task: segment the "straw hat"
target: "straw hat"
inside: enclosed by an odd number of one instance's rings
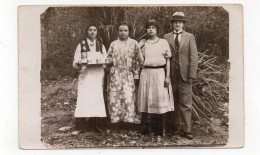
[[[183,12],[176,12],[172,15],[172,19],[171,17],[170,21],[183,21],[184,23],[188,21],[187,20]]]

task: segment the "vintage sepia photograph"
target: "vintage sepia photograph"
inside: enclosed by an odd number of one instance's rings
[[[229,138],[229,72],[230,68],[229,57],[229,14],[222,6],[110,6],[106,7],[96,6],[74,6],[70,7],[49,7],[40,15],[41,43],[41,69],[40,73],[41,91],[41,140],[47,148],[135,147],[210,146],[226,145]]]
[[[121,5],[37,6],[18,6],[19,40],[19,147],[23,149],[61,149],[84,148],[195,148],[226,148],[243,147],[244,143],[243,67],[243,11],[241,5],[232,4],[228,5],[170,5]]]

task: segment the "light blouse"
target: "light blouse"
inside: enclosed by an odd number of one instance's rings
[[[170,47],[168,43],[165,39],[157,38],[160,40],[156,40],[152,42],[151,43],[148,39],[145,43],[144,48],[143,46],[142,51],[144,58],[144,66],[155,67],[162,66],[166,65],[166,58],[170,58],[172,56]]]
[[[76,49],[74,57],[73,66],[76,69],[80,69],[80,66],[77,65],[77,62],[81,61],[82,57],[82,54],[87,54],[88,59],[94,59],[105,58],[107,57],[107,53],[104,45],[102,43],[102,54],[101,52],[97,52],[96,49],[96,41],[95,39],[92,43],[88,38],[87,41],[82,41],[83,44],[88,44],[89,46],[90,51],[86,52],[81,52],[81,44],[78,44],[77,48]]]

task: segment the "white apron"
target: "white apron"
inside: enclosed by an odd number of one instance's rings
[[[103,93],[103,86],[104,70],[102,65],[94,65],[90,66],[82,65],[78,79],[78,91],[77,102],[75,112],[75,117],[106,117],[106,113],[104,100]],[[88,52],[88,59],[94,59],[103,57],[103,56],[100,52],[96,52],[94,47],[92,51]]]

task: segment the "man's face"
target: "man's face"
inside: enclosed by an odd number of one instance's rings
[[[172,24],[174,29],[178,31],[183,29],[184,25],[183,21],[181,21],[175,20],[177,21],[173,21]]]
[[[128,26],[124,25],[120,25],[122,26],[119,26],[119,31],[118,29],[119,33],[119,38],[122,39],[126,39],[127,38],[129,34],[129,30]]]

